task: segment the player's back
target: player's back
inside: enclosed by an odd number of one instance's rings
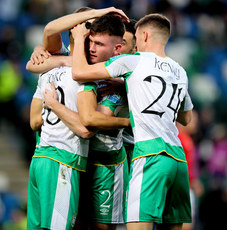
[[[49,109],[45,108],[44,107],[42,115],[43,120],[43,124],[41,128],[41,135],[40,142],[39,146],[53,146],[58,148],[63,149],[69,152],[74,153],[81,155],[87,152],[88,140],[79,137],[72,131],[58,118],[56,114]],[[39,89],[42,94],[46,88],[50,89],[51,82],[53,82],[58,95],[58,99],[60,103],[64,105],[68,108],[73,111],[78,112],[77,107],[77,92],[79,88],[79,83],[78,83],[72,79],[72,69],[69,67],[58,67],[60,68],[55,68],[41,75],[39,81]]]
[[[129,78],[127,78],[129,107],[132,113],[132,116],[135,123],[135,129],[134,136],[136,142],[155,138],[162,137],[164,141],[172,144],[181,145],[177,137],[177,129],[175,125],[178,111],[180,108],[181,104],[185,97],[187,92],[188,82],[186,74],[182,67],[177,63],[168,57],[164,58],[158,56],[153,53],[140,53],[138,64]]]
[[[170,58],[163,58],[151,52],[138,52],[133,55],[124,55],[112,58],[109,61],[105,62],[105,66],[111,77],[116,77],[123,76],[126,80],[126,86],[130,115],[130,119],[133,130],[135,145],[133,156],[133,159],[143,156],[154,154],[158,154],[161,152],[166,152],[175,158],[180,160],[185,161],[185,156],[178,136],[178,132],[175,123],[179,109],[186,111],[192,109],[192,103],[187,91],[188,85],[188,81],[186,73],[182,67]]]

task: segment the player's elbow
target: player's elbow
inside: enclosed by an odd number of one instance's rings
[[[31,118],[30,123],[30,127],[31,127],[33,131],[39,131],[43,123],[43,120],[32,120]]]
[[[80,136],[85,139],[91,138],[94,134],[93,133],[93,132],[88,131],[90,130],[85,129],[83,130],[82,131]]]
[[[44,28],[44,35],[47,37],[49,37],[55,34],[55,31],[53,29],[52,22],[48,23]]]
[[[182,111],[178,113],[177,121],[184,126],[186,126],[191,122],[192,118],[192,110],[188,111]]]
[[[185,116],[183,124],[184,126],[188,125],[191,121],[192,119],[192,111],[188,111],[187,115]]]
[[[82,74],[78,71],[73,71],[72,74],[73,81],[74,80],[80,83],[84,83],[85,81],[83,79]]]
[[[190,122],[192,120],[183,120],[178,122],[180,123],[180,124],[184,126],[187,126]]]
[[[90,82],[93,80],[87,76],[91,73],[90,72],[86,70],[86,72],[82,67],[81,70],[74,70],[74,68],[72,68],[72,76],[73,80],[78,81],[76,82],[83,83]]]
[[[31,60],[30,62],[29,60],[26,66],[26,70],[32,73],[39,74],[43,71],[41,71],[42,69],[39,65],[35,64],[32,64]]]
[[[62,46],[62,41],[61,34],[57,32],[54,26],[52,26],[52,21],[45,26],[43,36],[43,47],[48,51],[53,54],[57,53],[61,48]]]
[[[93,121],[92,123],[92,119],[88,116],[84,117],[86,118],[81,119],[82,124],[86,127],[92,127]]]
[[[86,127],[88,128],[91,127],[95,127],[94,123],[95,125],[94,116],[91,114],[88,113],[82,116],[80,116],[81,123]]]
[[[33,65],[31,61],[28,61],[26,65],[26,70],[30,72],[33,72],[33,67],[32,69]]]

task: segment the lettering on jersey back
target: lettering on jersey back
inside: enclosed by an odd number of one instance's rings
[[[60,81],[62,80],[62,76],[66,74],[66,71],[62,71],[62,72],[57,71],[57,72],[49,74],[48,77],[48,81],[49,83],[53,82]]]
[[[158,69],[164,72],[169,72],[173,73],[177,80],[181,79],[180,78],[180,70],[176,68],[175,68],[172,66],[167,62],[163,62],[159,60],[156,57],[155,59],[155,63],[154,68]]]

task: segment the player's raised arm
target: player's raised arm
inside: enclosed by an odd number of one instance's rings
[[[61,33],[74,27],[74,26],[79,24],[87,20],[94,18],[100,17],[111,12],[118,14],[126,20],[128,20],[128,18],[123,11],[114,7],[110,7],[108,8],[101,9],[95,10],[97,9],[92,9],[81,12],[79,10],[81,9],[79,9],[74,13],[64,16],[52,21],[45,26],[44,30],[43,41],[43,45],[45,49],[52,53],[55,53],[61,49],[62,43]]]
[[[88,82],[96,80],[106,79],[110,79],[110,76],[107,71],[104,65],[104,62],[96,63],[98,64],[89,65],[86,58],[85,53],[85,40],[89,33],[89,32],[88,28],[87,30],[84,23],[75,27],[71,30],[74,40],[74,51],[73,58],[72,75],[73,79],[80,82]]]

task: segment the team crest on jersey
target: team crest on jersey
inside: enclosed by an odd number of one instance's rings
[[[114,95],[109,95],[108,98],[109,101],[111,101],[117,105],[121,104],[120,103],[120,99],[121,99],[120,95],[112,94]]]
[[[71,221],[71,226],[74,227],[75,226],[77,214],[75,213],[72,217],[70,223]]]

